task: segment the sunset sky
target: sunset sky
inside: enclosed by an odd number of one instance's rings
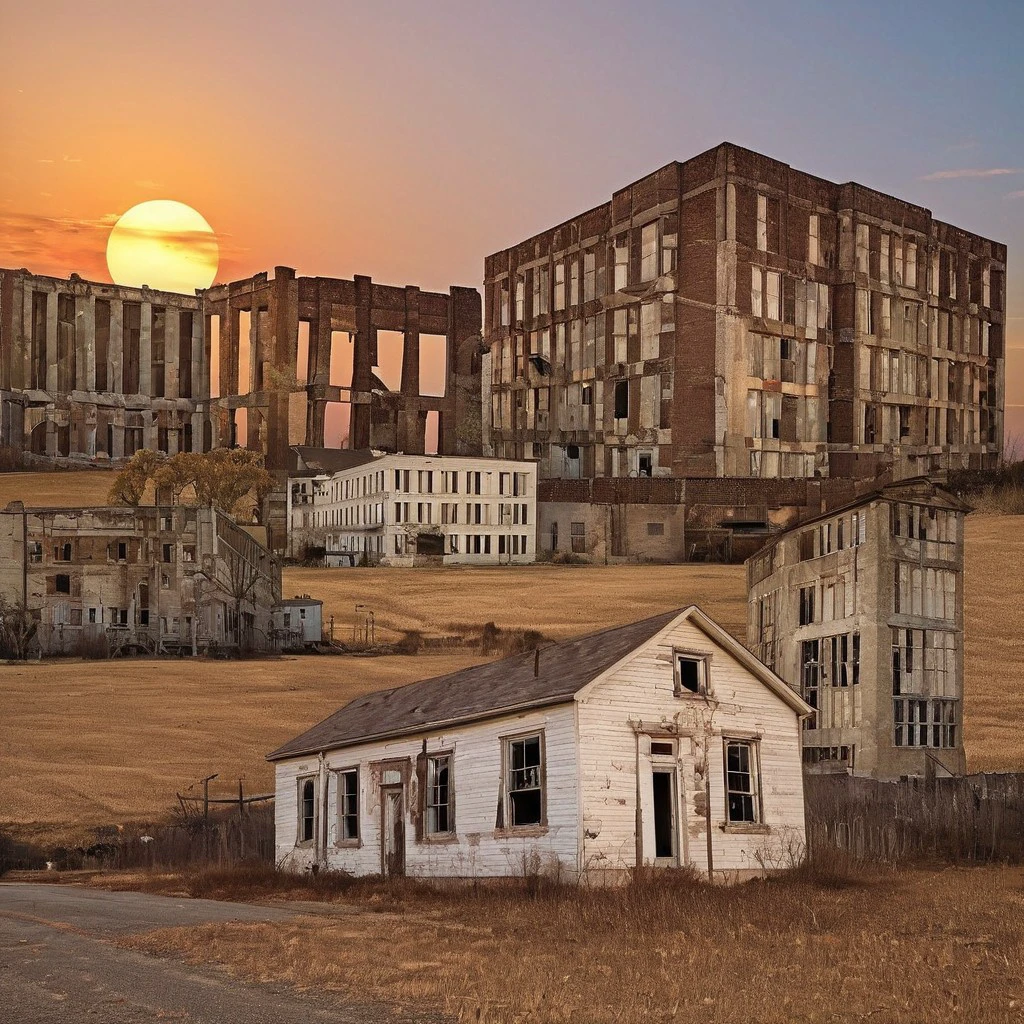
[[[1008,244],[1008,396],[1011,430],[1024,433],[1024,136],[1022,129],[1024,2],[926,3],[715,2],[410,3],[280,2],[50,2],[3,6],[0,16],[0,265],[108,281],[104,252],[111,223],[127,209],[148,199],[175,199],[193,206],[211,224],[221,246],[219,281],[284,264],[306,274],[341,276],[363,273],[389,283],[444,289],[450,284],[480,285],[483,256],[608,199],[613,190],[662,165],[730,140],[835,181],[854,180],[930,208],[936,217]]]

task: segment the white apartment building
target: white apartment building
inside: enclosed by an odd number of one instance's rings
[[[428,561],[446,564],[526,564],[536,560],[536,463],[492,458],[368,453],[366,462],[313,481],[312,500],[302,509],[310,528],[323,539],[328,565],[362,563],[410,567]]]

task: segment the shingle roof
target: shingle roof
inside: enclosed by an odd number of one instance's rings
[[[634,623],[541,648],[538,675],[534,676],[534,652],[517,655],[450,674],[355,698],[334,714],[266,756],[272,760],[432,729],[455,722],[470,721],[525,707],[555,704],[570,701],[576,692],[656,634],[681,614],[681,608]]]

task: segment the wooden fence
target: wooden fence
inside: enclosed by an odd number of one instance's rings
[[[810,852],[831,848],[843,850],[857,860],[891,862],[931,859],[960,863],[1001,862],[1024,862],[1024,774],[983,774],[954,778],[887,782],[837,775],[806,776],[807,829]]]

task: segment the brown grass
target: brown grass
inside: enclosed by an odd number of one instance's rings
[[[615,890],[553,888],[532,896],[521,886],[437,891],[422,885],[349,884],[329,913],[272,924],[229,924],[160,931],[128,940],[133,947],[198,963],[218,963],[237,976],[338,992],[342,997],[389,1002],[423,1011],[446,1011],[461,1020],[498,1024],[526,1021],[794,1022],[870,1019],[877,1022],[959,1020],[983,1023],[1020,1019],[1024,996],[1024,873],[1020,869],[906,870],[834,889],[797,877],[722,889],[664,876]]]
[[[96,470],[34,471],[0,473],[0,509],[15,499],[22,501],[28,506],[53,507],[100,506],[108,504],[107,495],[118,471],[107,469]]]
[[[237,663],[174,661],[57,662],[7,667],[0,674],[0,823],[20,836],[61,840],[96,825],[158,817],[174,802],[174,792],[210,772],[219,772],[229,786],[245,775],[247,790],[270,787],[272,775],[262,755],[360,693],[454,670],[478,660],[469,651],[446,655],[373,659],[295,658]],[[665,566],[538,566],[507,569],[326,570],[286,569],[284,594],[308,592],[325,600],[325,615],[334,614],[338,638],[350,636],[355,603],[365,603],[375,611],[379,639],[393,637],[410,628],[429,633],[461,632],[494,621],[503,628],[535,628],[551,639],[571,636],[696,602],[741,639],[745,629],[745,586],[742,566],[692,565]],[[1024,770],[1024,636],[1019,627],[1019,607],[1024,594],[1024,535],[1019,517],[971,516],[967,522],[965,739],[970,770]],[[97,473],[30,474],[53,481]],[[1,484],[20,474],[0,474]]]

